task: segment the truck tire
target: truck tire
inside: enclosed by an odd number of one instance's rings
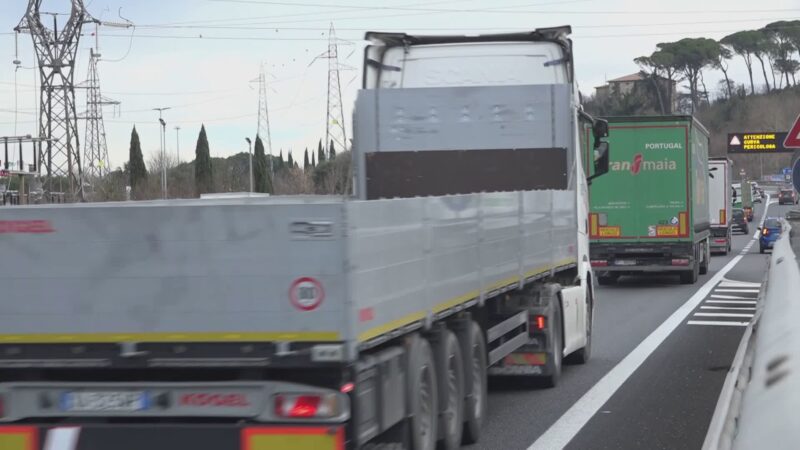
[[[700,275],[704,275],[708,273],[709,266],[710,262],[710,248],[709,241],[706,241],[706,244],[702,246],[703,248],[703,260],[700,264],[699,273]]]
[[[487,413],[488,398],[487,369],[487,355],[484,335],[479,325],[473,321],[470,325],[470,342],[471,354],[464,355],[465,370],[471,371],[471,386],[465,386],[464,427],[462,437],[462,444],[474,444],[479,440],[483,423]]]
[[[556,387],[561,376],[563,357],[563,324],[562,317],[561,302],[559,298],[555,296],[554,303],[553,314],[550,322],[552,326],[549,353],[552,355],[550,368],[550,374],[540,378],[546,388]]]
[[[687,271],[680,272],[680,280],[681,284],[692,284],[696,283],[699,277],[700,265],[695,256],[695,261],[691,269]]]
[[[461,444],[464,420],[464,368],[461,348],[455,334],[449,330],[443,330],[441,336],[441,352],[436,352],[437,366],[437,371],[440,376],[438,386],[440,413],[438,424],[441,438],[441,448],[445,450],[454,450],[460,448]]]
[[[435,450],[437,441],[438,409],[438,398],[436,369],[432,350],[429,342],[416,334],[411,336],[408,350],[407,383],[408,413],[409,412],[408,424],[411,446],[411,450]]]
[[[592,335],[593,315],[593,301],[591,292],[589,289],[586,296],[586,315],[585,332],[587,340],[585,346],[581,348],[569,355],[563,361],[568,364],[585,364],[589,361],[591,354]]]

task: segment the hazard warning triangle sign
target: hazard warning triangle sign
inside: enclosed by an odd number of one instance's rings
[[[730,141],[730,143],[729,145],[733,146],[737,146],[741,145],[741,142],[738,136],[734,134]]]
[[[788,133],[784,141],[784,148],[800,148],[800,114],[797,118],[794,123],[791,129]]]

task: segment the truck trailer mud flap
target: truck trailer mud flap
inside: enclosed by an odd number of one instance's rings
[[[0,426],[0,450],[170,450],[181,449],[204,450],[236,449],[244,450],[343,450],[345,446],[344,428],[340,426],[260,426],[244,427],[233,425],[111,425],[27,426]]]

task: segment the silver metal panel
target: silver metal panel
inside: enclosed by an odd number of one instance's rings
[[[0,328],[2,335],[40,333],[100,333],[291,332],[344,331],[344,263],[341,201],[332,202],[326,199],[297,198],[293,204],[284,199],[207,200],[8,208],[0,211],[0,220],[21,222],[44,219],[53,230],[49,233],[0,233]],[[308,276],[320,280],[326,297],[317,309],[305,312],[293,306],[288,294],[292,280]],[[318,239],[293,239],[292,223],[296,221],[328,222],[335,230],[333,237]]]
[[[356,104],[356,120],[363,133],[371,133],[377,136],[358,143],[361,152],[536,148],[572,148],[570,109],[572,92],[570,84],[543,84],[538,85],[421,88],[366,90],[360,92]]]
[[[435,197],[347,202],[350,299],[353,303],[356,335],[364,341],[415,320],[423,320],[465,301],[476,298],[485,298],[487,294],[501,287],[518,284],[525,277],[550,271],[553,267],[574,261],[576,253],[575,191],[535,191],[531,192],[489,193]]]

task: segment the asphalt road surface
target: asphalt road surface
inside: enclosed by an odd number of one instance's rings
[[[565,366],[560,384],[551,390],[520,381],[490,380],[489,415],[480,444],[468,448],[477,449],[648,449],[701,448],[722,386],[745,328],[752,314],[769,255],[761,255],[753,235],[764,210],[764,205],[756,205],[755,216],[749,235],[734,235],[732,252],[724,256],[713,256],[709,272],[693,285],[681,285],[675,276],[622,277],[617,285],[599,287],[596,301],[592,359],[586,366]],[[769,205],[768,216],[783,216],[790,206]]]

